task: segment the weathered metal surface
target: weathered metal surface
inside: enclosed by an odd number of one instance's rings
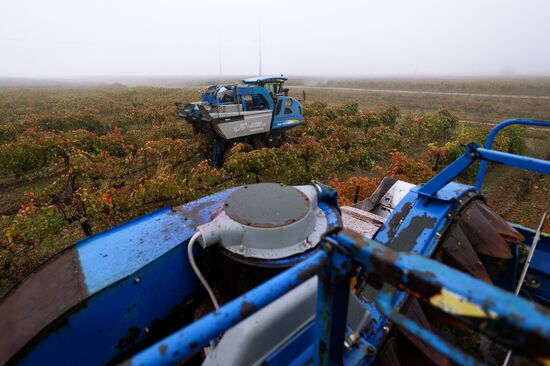
[[[441,261],[446,264],[454,268],[469,274],[487,283],[492,284],[492,281],[481,261],[464,232],[460,224],[454,224],[447,232],[445,239],[441,245]]]
[[[149,265],[106,290],[86,299],[75,308],[71,309],[51,324],[16,355],[17,365],[42,365],[45,359],[51,365],[90,365],[106,364],[117,359],[121,362],[120,355],[131,354],[160,336],[166,335],[190,321],[192,312],[188,312],[185,306],[197,288],[197,281],[189,267],[181,264],[187,263],[186,246],[178,246]]]
[[[386,221],[386,218],[377,215],[370,212],[366,211],[350,206],[341,206],[341,212],[362,221],[369,222],[379,227]]]
[[[40,267],[3,298],[0,304],[0,324],[8,326],[13,323],[14,333],[2,332],[10,342],[0,344],[17,344],[15,356],[20,364],[35,364],[46,358],[56,364],[79,363],[83,365],[105,363],[127,348],[116,346],[124,338],[132,327],[141,324],[140,333],[134,342],[142,341],[146,335],[143,329],[151,326],[152,319],[162,319],[187,296],[195,289],[194,277],[183,274],[190,269],[180,264],[187,263],[185,257],[175,260],[170,252],[188,239],[193,233],[196,225],[210,220],[210,215],[233,190],[228,190],[176,208],[165,208],[118,226],[77,243]],[[181,281],[154,282],[166,271],[181,275]],[[142,291],[150,285],[159,297],[149,297]],[[151,265],[160,258],[169,255],[169,260],[157,262],[165,268]],[[102,335],[91,340],[87,338],[94,331]],[[93,353],[95,358],[82,358],[86,351]],[[0,352],[0,358],[13,356],[6,352]],[[27,337],[17,338],[20,331],[26,333]],[[156,306],[145,305],[156,299]]]
[[[140,217],[81,241],[75,245],[82,268],[84,279],[89,295],[93,294],[133,273],[160,256],[189,239],[195,231],[195,227],[210,220],[211,215],[223,202],[234,189],[230,189],[175,208],[168,207]]]
[[[394,185],[384,194],[380,200],[379,205],[379,209],[375,210],[375,213],[387,216],[387,214],[392,212],[396,208],[399,203],[409,192],[415,185],[406,182],[400,181],[396,181]]]
[[[489,223],[491,228],[497,232],[501,236],[506,240],[511,242],[522,243],[525,241],[525,237],[520,233],[508,222],[503,219],[503,218],[496,214],[483,203],[478,201],[473,203],[476,207],[485,217]]]
[[[326,216],[322,209],[318,207],[318,196],[315,187],[311,185],[293,187],[270,183],[262,183],[243,187],[231,194],[224,204],[224,211],[215,217],[212,221],[197,228],[201,235],[198,240],[203,248],[217,244],[221,245],[224,249],[242,257],[270,260],[290,257],[314,249],[323,234],[327,230],[328,224]]]
[[[443,310],[469,326],[488,335],[495,341],[521,354],[526,355],[540,363],[545,360],[550,360],[550,310],[542,306],[525,300],[424,257],[408,253],[395,252],[380,244],[363,238],[351,231],[341,231],[333,239],[348,250],[355,260],[359,261],[368,271],[383,278],[385,282],[429,301],[431,305]],[[440,351],[455,361],[455,356],[451,355],[452,350],[413,324],[408,323],[407,319],[395,312],[393,293],[390,299],[384,299],[385,313],[395,321],[399,321],[415,334],[425,338],[436,348],[441,345]]]
[[[353,268],[351,261],[336,243],[327,238],[323,244],[323,250],[328,254],[328,259],[319,274],[319,284],[317,293],[316,332],[313,360],[316,365],[321,365],[325,366],[342,363],[344,352],[344,340],[346,332],[346,324],[351,272]]]
[[[412,202],[406,202],[404,205],[400,205],[398,209],[395,210],[384,226],[388,231],[387,236],[390,241],[394,239],[395,235],[400,228],[401,225],[409,214],[414,205]]]
[[[366,211],[373,212],[379,205],[381,199],[384,195],[397,181],[396,179],[389,177],[384,177],[377,188],[370,197],[353,205],[353,207]]]
[[[480,208],[482,204],[474,201],[461,215],[461,220],[460,224],[470,243],[475,249],[477,253],[495,258],[506,259],[512,258],[512,254],[510,246],[502,236],[492,226],[492,222],[504,221],[492,213],[492,219],[488,219],[489,211],[482,212]],[[519,233],[516,234],[521,237]]]
[[[550,266],[547,264],[550,263],[550,233],[541,233],[540,241],[537,247],[537,251],[533,257],[527,274],[525,283],[520,294],[550,307]],[[535,230],[518,225],[514,225],[515,229],[521,232],[526,238],[526,244],[530,245],[534,239],[535,234]],[[516,283],[511,282],[511,287]]]
[[[44,328],[65,312],[80,303],[87,295],[76,250],[72,248],[61,253],[43,265],[22,283],[11,291],[9,295],[2,299],[0,303],[0,317],[1,321],[0,342],[0,364],[4,364],[18,351],[29,342]]]
[[[300,220],[307,214],[310,208],[310,199],[303,192],[293,187],[281,184],[269,183],[265,183],[241,187],[230,195],[224,204],[224,209],[227,215],[232,219],[244,225],[262,228],[273,228],[285,226]]]
[[[341,208],[343,224],[345,228],[353,230],[368,238],[372,238],[385,221],[385,218],[366,211],[361,210],[354,207],[345,206]]]

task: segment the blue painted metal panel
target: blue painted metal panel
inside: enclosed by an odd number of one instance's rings
[[[165,208],[113,228],[75,244],[90,297],[85,304],[68,316],[57,330],[50,330],[45,338],[26,354],[23,363],[33,364],[35,360],[44,359],[59,360],[58,364],[103,364],[128,347],[115,347],[128,333],[131,328],[140,332],[133,342],[145,339],[144,327],[150,327],[153,319],[161,320],[167,316],[171,309],[189,297],[196,287],[196,278],[188,264],[185,244],[195,231],[196,226],[210,221],[212,212],[221,207],[227,196],[237,188],[233,188],[172,209]],[[95,358],[85,357],[90,352],[94,352]],[[134,283],[134,278],[139,278],[139,284]]]
[[[416,193],[414,188],[406,195],[388,218],[373,239],[385,245],[389,245],[394,241],[400,244],[392,246],[428,257],[432,256],[441,237],[439,233],[444,232],[445,227],[449,224],[451,219],[448,214],[453,213],[459,205],[459,200],[463,200],[468,196],[476,193],[474,187],[452,182],[442,188],[438,189],[433,197],[427,196],[420,196]],[[376,347],[380,347],[385,338],[383,328],[387,323],[387,317],[375,306],[374,299],[368,299],[372,302],[364,303],[373,320],[372,331],[366,339],[371,344]],[[393,306],[399,309],[403,306],[408,296],[406,292],[400,290],[393,299]]]
[[[439,239],[436,234],[442,230],[449,222],[447,215],[458,206],[458,201],[469,195],[476,194],[473,187],[452,182],[438,191],[434,198],[440,197],[443,199],[434,199],[430,197],[419,197],[414,188],[406,195],[387,219],[385,223],[374,237],[374,239],[384,244],[388,244],[393,240],[401,242],[401,246],[410,248],[412,252],[428,256],[432,254]]]
[[[277,115],[274,114],[271,128],[276,129],[290,127],[299,125],[303,123],[303,118],[301,110],[301,104],[295,99],[289,97],[283,96],[279,96],[277,103],[282,103],[282,107]],[[287,101],[292,104],[289,106],[287,105]]]
[[[184,303],[192,294],[198,286],[198,282],[188,263],[186,247],[179,246],[136,273],[105,291],[100,292],[82,305],[81,309],[63,320],[59,329],[50,331],[45,339],[40,342],[26,354],[19,365],[39,365],[47,363],[53,365],[104,365],[139,342],[146,340],[148,335],[146,329],[156,330],[162,320],[171,314],[176,305]]]
[[[148,263],[189,239],[195,231],[195,227],[210,220],[210,213],[217,209],[234,189],[230,189],[198,200],[175,209],[168,208],[162,209],[115,227],[84,240],[76,244],[86,286],[89,294],[93,294],[138,270]],[[185,214],[193,212],[193,216]]]
[[[443,189],[438,190],[434,198],[444,201],[453,201],[460,200],[465,194],[470,192],[477,193],[473,187],[468,185],[452,181],[446,185]],[[413,190],[414,191],[416,190],[416,186]]]
[[[46,358],[57,364],[71,364],[94,365],[106,363],[140,342],[148,342],[146,329],[152,329],[171,314],[174,309],[187,301],[197,287],[197,280],[188,263],[186,244],[197,226],[211,220],[211,214],[222,205],[228,195],[240,187],[236,187],[172,209],[163,209],[114,228],[77,244],[88,285],[93,294],[80,308],[66,315],[58,328],[49,329],[45,337],[27,350],[21,364],[32,364]],[[342,223],[335,207],[323,201],[318,201],[319,207],[325,212],[329,227],[334,228]],[[325,254],[319,251],[305,253],[302,259]],[[94,358],[85,356],[94,353]]]

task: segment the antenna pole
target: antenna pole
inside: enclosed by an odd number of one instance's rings
[[[218,30],[218,54],[219,72],[220,77],[222,74],[222,62],[221,45],[220,37],[220,33]]]
[[[263,75],[262,74],[262,56],[261,39],[261,25],[259,25],[259,76]]]

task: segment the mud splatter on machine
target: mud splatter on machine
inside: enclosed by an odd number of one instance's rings
[[[550,122],[512,120],[496,125],[483,148],[470,143],[462,156],[425,184],[418,186],[386,178],[370,198],[350,207],[338,207],[335,191],[317,182],[297,187],[268,183],[233,188],[178,207],[162,209],[86,239],[55,256],[19,284],[0,303],[0,364],[96,365],[101,364],[162,365],[180,364],[227,365],[302,365],[307,364],[384,365],[431,364],[522,363],[546,364],[550,363],[550,239],[541,226],[533,229],[506,222],[487,207],[481,188],[488,161],[550,175],[550,162],[491,150],[492,142],[498,131],[511,124],[550,127]],[[480,164],[476,185],[470,186],[452,181],[477,160]]]

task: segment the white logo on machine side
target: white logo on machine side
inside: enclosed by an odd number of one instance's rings
[[[262,130],[266,125],[266,123],[262,121],[257,121],[255,122],[249,122],[251,123],[246,122],[242,122],[236,125],[233,129],[234,132],[239,132],[247,130],[251,131]]]

